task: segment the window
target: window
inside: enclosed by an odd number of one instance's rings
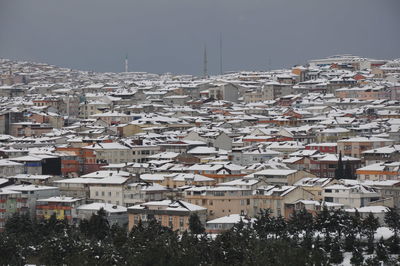
[[[169,216],[169,227],[171,227],[172,229],[173,225],[173,217],[171,216]]]
[[[179,221],[180,227],[183,227],[184,225],[184,218],[182,217],[180,217]]]
[[[112,192],[108,192],[108,196],[112,197],[110,196],[112,196]]]
[[[101,193],[102,196],[105,196],[105,192],[103,190]]]
[[[333,202],[333,197],[325,197],[325,201],[328,202]]]
[[[97,197],[99,195],[98,191],[96,191],[95,194]]]

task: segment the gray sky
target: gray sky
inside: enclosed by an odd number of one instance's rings
[[[129,53],[129,70],[159,73],[168,72],[201,75],[203,67],[203,50],[206,43],[208,51],[209,73],[219,73],[219,33],[223,35],[223,71],[236,70],[262,70],[272,68],[289,67],[295,64],[305,63],[307,59],[318,58],[335,54],[346,53],[375,58],[400,58],[400,0],[394,0],[132,0],[0,0],[0,57],[5,58],[36,61],[84,70],[123,72],[125,54]]]

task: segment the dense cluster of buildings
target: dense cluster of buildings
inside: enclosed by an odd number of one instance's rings
[[[372,213],[381,219],[388,207],[400,207],[400,60],[378,60],[345,55],[310,61],[304,65],[281,70],[250,72],[234,72],[216,76],[200,78],[188,75],[152,74],[142,72],[98,73],[71,70],[44,64],[0,60],[0,231],[8,217],[16,213],[28,213],[33,217],[48,219],[51,215],[76,223],[102,208],[106,211],[110,224],[128,224],[129,228],[153,218],[176,230],[187,230],[190,214],[197,213],[209,232],[219,232],[225,230],[241,219],[249,222],[263,209],[270,208],[273,215],[287,217],[295,210],[305,208],[312,213],[319,212],[325,205],[329,209],[341,208],[353,213],[356,208],[361,213]]]

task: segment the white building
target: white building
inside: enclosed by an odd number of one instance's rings
[[[24,164],[16,162],[11,161],[6,159],[1,159],[0,162],[0,177],[7,177],[25,173],[24,172]]]
[[[368,186],[362,185],[360,184],[350,185],[337,184],[335,185],[325,187],[322,193],[323,198],[327,202],[332,202],[336,203],[343,204],[345,208],[358,208],[368,206],[369,203],[380,199],[380,194],[375,189]]]

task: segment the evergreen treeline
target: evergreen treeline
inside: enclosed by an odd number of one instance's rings
[[[242,221],[228,231],[216,236],[207,235],[195,215],[190,218],[191,231],[196,233],[185,232],[180,234],[160,225],[155,219],[145,224],[139,223],[130,233],[124,228],[116,226],[110,227],[102,210],[87,220],[82,221],[79,226],[71,226],[53,216],[49,220],[33,221],[26,215],[15,215],[7,221],[4,232],[0,233],[0,265],[22,265],[29,263],[43,265],[179,265],[185,266],[196,265],[332,265],[342,263],[345,252],[351,252],[351,264],[356,265],[380,265],[381,261],[389,265],[399,265],[398,256],[400,252],[399,244],[400,215],[393,209],[386,214],[385,222],[395,235],[387,240],[374,241],[374,235],[380,223],[372,214],[363,220],[357,212],[352,217],[340,210],[330,212],[325,208],[315,217],[303,209],[294,213],[289,220],[272,216],[269,210],[263,211],[252,226]]]

